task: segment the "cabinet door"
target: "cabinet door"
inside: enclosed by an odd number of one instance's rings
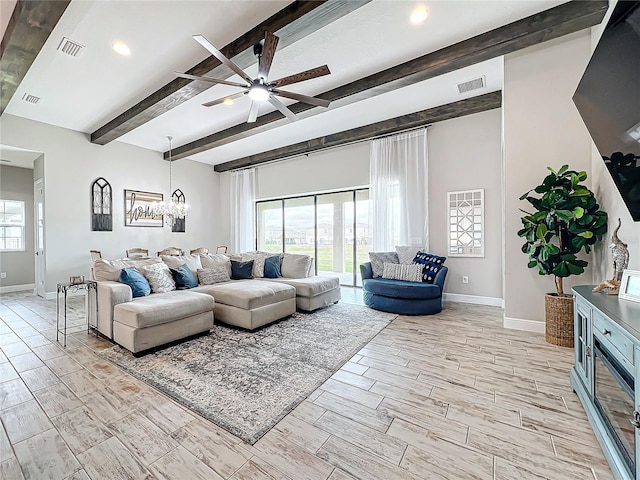
[[[590,306],[577,297],[573,297],[576,298],[574,307],[575,357],[575,369],[582,380],[584,385],[590,396],[593,396],[592,361],[592,351],[591,314],[592,312]]]

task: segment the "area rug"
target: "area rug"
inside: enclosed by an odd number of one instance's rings
[[[254,443],[344,364],[397,315],[376,311],[363,306],[340,303],[311,313],[297,313],[286,319],[253,332],[216,325],[209,335],[198,337],[137,358],[125,349],[117,346],[102,351],[100,355],[250,444]]]

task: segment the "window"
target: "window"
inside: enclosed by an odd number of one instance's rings
[[[448,192],[448,216],[449,246],[448,251],[450,256],[484,256],[484,189],[466,191]]]
[[[25,202],[12,200],[0,200],[0,251],[25,251]]]

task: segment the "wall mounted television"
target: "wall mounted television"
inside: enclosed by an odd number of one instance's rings
[[[616,4],[614,10],[573,97],[574,102],[634,221],[640,221],[640,1],[621,1]]]

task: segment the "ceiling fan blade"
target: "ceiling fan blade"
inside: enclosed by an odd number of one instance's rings
[[[262,53],[259,60],[259,71],[258,76],[266,80],[268,76],[278,43],[279,38],[270,32],[266,32],[265,35],[264,44],[262,48]]]
[[[273,95],[270,95],[268,101],[290,120],[295,121],[300,120],[295,114]]]
[[[259,102],[252,100],[249,116],[247,122],[248,123],[252,123],[256,122],[258,114],[259,106]]]
[[[324,66],[317,67],[285,77],[275,80],[269,83],[279,87],[296,83],[327,75],[331,73],[327,65],[322,65]]]
[[[228,96],[222,97],[218,99],[208,102],[201,104],[204,106],[209,107],[220,104],[224,103],[225,100],[238,98],[243,96],[247,92],[241,92]]]
[[[176,76],[187,79],[199,81],[203,81],[216,84],[221,84],[243,88],[247,88],[250,86],[246,84],[235,83],[237,82],[231,82],[224,80],[216,79],[208,77],[197,76],[189,74],[178,72],[174,72]]]
[[[328,107],[331,102],[327,100],[322,99],[301,94],[291,92],[279,90],[272,90],[272,93],[277,95],[299,101],[308,104],[316,106],[324,107]]]
[[[251,78],[241,69],[234,63],[230,60],[219,50],[212,44],[203,36],[199,34],[193,36],[193,38],[199,43],[220,61],[241,77],[250,83],[252,82]]]

